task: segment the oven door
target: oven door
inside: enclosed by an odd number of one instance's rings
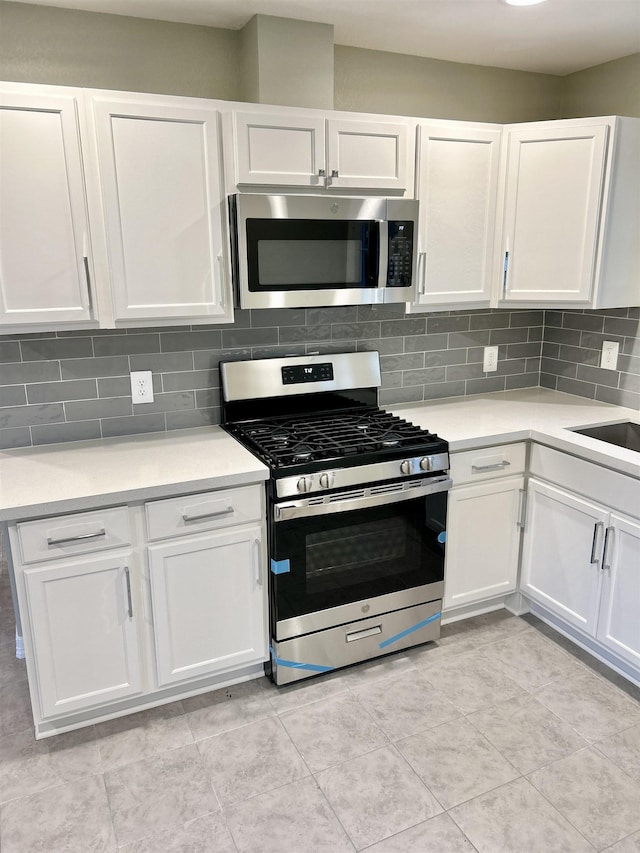
[[[370,489],[326,498],[319,505],[306,500],[272,506],[271,537],[271,600],[272,638],[278,641],[441,598],[444,578],[444,552],[447,494],[451,481],[446,479],[444,483],[432,484],[425,480],[400,485],[397,493],[370,495]]]

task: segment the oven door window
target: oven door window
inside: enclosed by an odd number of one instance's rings
[[[374,221],[345,221],[266,219],[247,219],[246,226],[248,277],[249,290],[255,292],[360,288],[377,288],[379,259],[379,224]]]
[[[273,576],[277,619],[282,620],[443,580],[444,574],[444,553],[443,534],[446,515],[446,491],[435,495],[378,507],[278,522],[273,525],[273,548],[276,565],[287,566],[289,570]]]

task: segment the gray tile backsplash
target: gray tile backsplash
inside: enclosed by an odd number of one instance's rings
[[[70,332],[15,336],[0,342],[0,447],[5,448],[187,428],[220,422],[219,361],[278,355],[368,350],[380,351],[382,371],[381,406],[541,385],[633,407],[640,407],[640,308],[598,312],[586,311],[498,310],[444,312],[422,315],[405,315],[403,305],[238,311],[233,326],[179,327],[138,330]],[[131,405],[129,371],[153,370],[154,404]],[[619,371],[603,371],[598,367],[601,344],[604,339],[620,341]],[[498,371],[488,375],[482,371],[483,346],[499,345]]]
[[[640,409],[640,307],[594,311],[586,310],[545,311],[540,379],[541,386],[583,396],[604,402]],[[600,369],[599,365],[602,346],[604,340],[620,343],[617,370]]]

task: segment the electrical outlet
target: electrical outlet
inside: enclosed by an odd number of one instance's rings
[[[606,369],[615,370],[617,366],[617,362],[619,349],[619,342],[604,341],[603,343],[601,356],[600,367]]]
[[[484,348],[483,365],[483,372],[493,372],[497,370],[498,360],[498,353],[499,349],[498,346],[488,346]]]
[[[132,404],[150,403],[154,401],[152,371],[134,371],[130,373]]]

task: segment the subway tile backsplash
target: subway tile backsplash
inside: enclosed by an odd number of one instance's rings
[[[494,310],[445,312],[406,316],[402,305],[349,307],[238,311],[233,326],[181,327],[104,332],[86,331],[18,336],[0,341],[0,447],[5,448],[186,428],[220,422],[219,361],[276,355],[372,350],[380,351],[382,372],[381,406],[543,385],[558,390],[640,408],[640,308],[600,312],[582,311]],[[152,370],[155,402],[132,406],[128,373],[132,370]],[[603,371],[597,367],[601,345],[604,339],[620,341],[619,371]],[[486,375],[482,369],[483,346],[499,345],[498,372]]]
[[[640,307],[596,311],[584,310],[545,310],[540,378],[540,386],[640,410]],[[599,365],[602,346],[604,340],[619,342],[619,356],[616,370],[601,369]]]

